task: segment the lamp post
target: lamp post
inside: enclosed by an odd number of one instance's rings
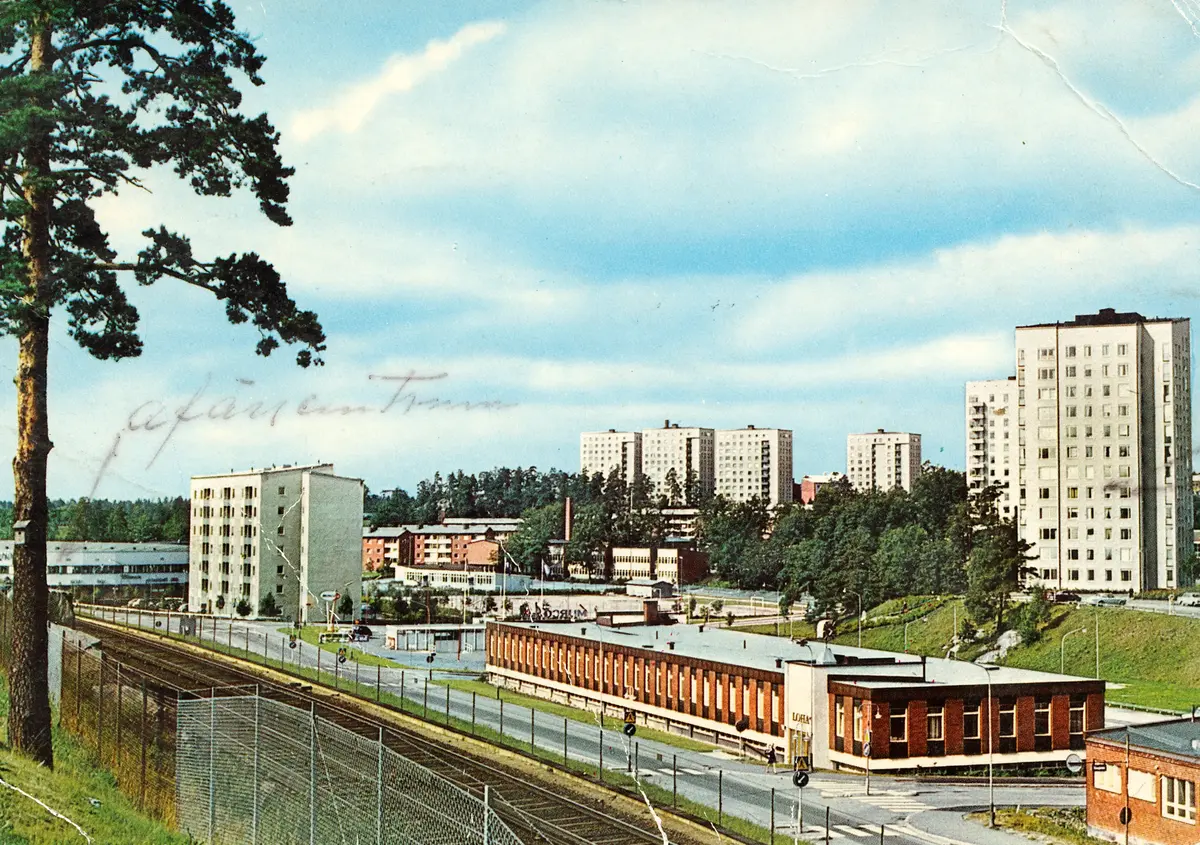
[[[999,670],[999,666],[994,665],[974,664],[984,670],[987,684],[987,709],[986,720],[988,740],[988,783],[989,805],[989,827],[995,828],[994,773],[993,769],[994,751],[994,745],[992,721],[993,701],[991,678],[991,672]]]
[[[1064,634],[1060,642],[1060,674],[1065,674],[1065,643],[1068,637],[1074,634],[1081,633],[1086,633],[1087,629],[1086,627],[1070,631]]]

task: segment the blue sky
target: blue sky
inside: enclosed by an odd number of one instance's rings
[[[653,427],[667,418],[689,424],[793,428],[797,476],[843,467],[845,434],[880,427],[921,432],[927,458],[962,468],[964,381],[1011,374],[1013,327],[1110,307],[1191,318],[1200,294],[1196,271],[1200,236],[1200,6],[1195,0],[983,4],[854,2],[653,4],[638,2],[335,4],[313,0],[234,2],[238,20],[268,58],[265,86],[247,93],[247,111],[266,110],[281,132],[284,159],[295,167],[290,229],[272,227],[248,198],[198,200],[166,174],[150,174],[152,189],[103,201],[100,213],[119,247],[135,250],[141,229],[164,222],[190,233],[199,252],[257,251],[278,265],[298,302],[319,312],[330,339],[324,369],[300,371],[286,354],[256,359],[252,332],[226,325],[219,305],[167,281],[131,292],[143,316],[144,357],[116,364],[91,361],[58,328],[51,354],[52,497],[183,495],[190,474],[321,459],[377,489],[413,485],[433,472],[520,464],[576,469],[580,430]],[[405,398],[383,411],[402,374],[445,376],[405,387]],[[0,408],[0,436],[12,448],[12,388]],[[173,419],[180,407],[193,420],[147,431],[142,423]],[[302,408],[367,406],[368,412],[299,413]],[[16,348],[6,340],[0,365],[11,370]]]

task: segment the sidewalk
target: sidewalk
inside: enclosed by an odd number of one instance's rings
[[[968,813],[988,809],[984,806],[948,810],[931,810],[918,813],[909,817],[907,826],[920,833],[932,838],[944,845],[1016,845],[1029,845],[1031,840],[1024,836],[997,828],[993,829],[965,818]],[[903,830],[905,826],[898,826]]]

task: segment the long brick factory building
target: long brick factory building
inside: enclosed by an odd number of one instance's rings
[[[814,768],[866,769],[885,771],[979,767],[991,758],[996,765],[1057,763],[1084,747],[1084,732],[1104,728],[1104,681],[881,651],[751,634],[709,626],[657,624],[614,626],[593,623],[491,623],[487,626],[487,674],[492,683],[576,706],[618,715],[631,711],[639,723],[724,744],[763,749],[773,745]],[[644,624],[661,621],[655,608],[647,606]]]

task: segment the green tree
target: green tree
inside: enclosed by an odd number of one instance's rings
[[[106,542],[128,542],[131,538],[125,508],[119,503],[109,511],[104,531]]]
[[[164,277],[207,291],[223,302],[227,317],[234,323],[251,322],[259,333],[257,352],[266,356],[283,342],[303,345],[297,362],[308,366],[324,347],[324,335],[314,313],[298,310],[273,267],[253,253],[206,259],[194,255],[189,239],[162,226],[145,230],[147,245],[135,256],[123,256],[111,245],[96,216],[93,202],[127,187],[140,187],[146,173],[174,169],[200,195],[226,196],[236,187],[248,187],[270,221],[287,226],[288,169],[275,151],[278,136],[266,116],[244,117],[235,75],[258,86],[263,62],[250,39],[235,30],[232,11],[219,0],[144,0],[101,4],[87,0],[12,0],[0,6],[0,38],[6,58],[0,68],[0,177],[3,260],[0,271],[0,328],[17,338],[17,451],[14,459],[15,519],[27,521],[26,542],[14,550],[13,616],[8,739],[15,749],[47,765],[53,765],[47,678],[47,627],[46,542],[49,526],[45,470],[51,447],[47,414],[48,354],[52,314],[65,309],[69,334],[89,353],[102,360],[139,356],[138,314],[118,283],[119,274],[132,273],[139,284],[149,285]]]
[[[260,599],[259,611],[259,615],[265,617],[274,617],[279,615],[280,610],[276,601],[274,593],[268,592]]]
[[[1007,521],[980,528],[966,566],[967,586],[965,606],[978,625],[991,621],[995,623],[995,635],[1003,631],[1012,593],[1018,590],[1025,575],[1030,573],[1027,563],[1031,546],[1019,537],[1014,523]]]
[[[336,607],[336,611],[339,617],[344,620],[348,620],[353,618],[355,614],[355,610],[353,598],[350,594],[345,594],[340,599]]]
[[[595,576],[605,577],[604,563],[610,528],[608,517],[602,503],[588,504],[578,510],[575,517],[570,539],[566,544],[564,551],[564,564],[581,563],[585,565],[590,579]]]
[[[238,615],[242,617],[247,617],[252,611],[252,606],[249,600],[243,597],[239,599],[235,606],[235,609]]]
[[[549,545],[552,540],[562,539],[564,528],[564,506],[558,503],[528,510],[522,514],[522,524],[503,544],[504,549],[522,572],[542,576],[542,565],[547,561]]]
[[[679,507],[683,501],[683,489],[680,483],[677,472],[673,466],[667,472],[665,478],[665,493],[667,505],[671,507]]]

